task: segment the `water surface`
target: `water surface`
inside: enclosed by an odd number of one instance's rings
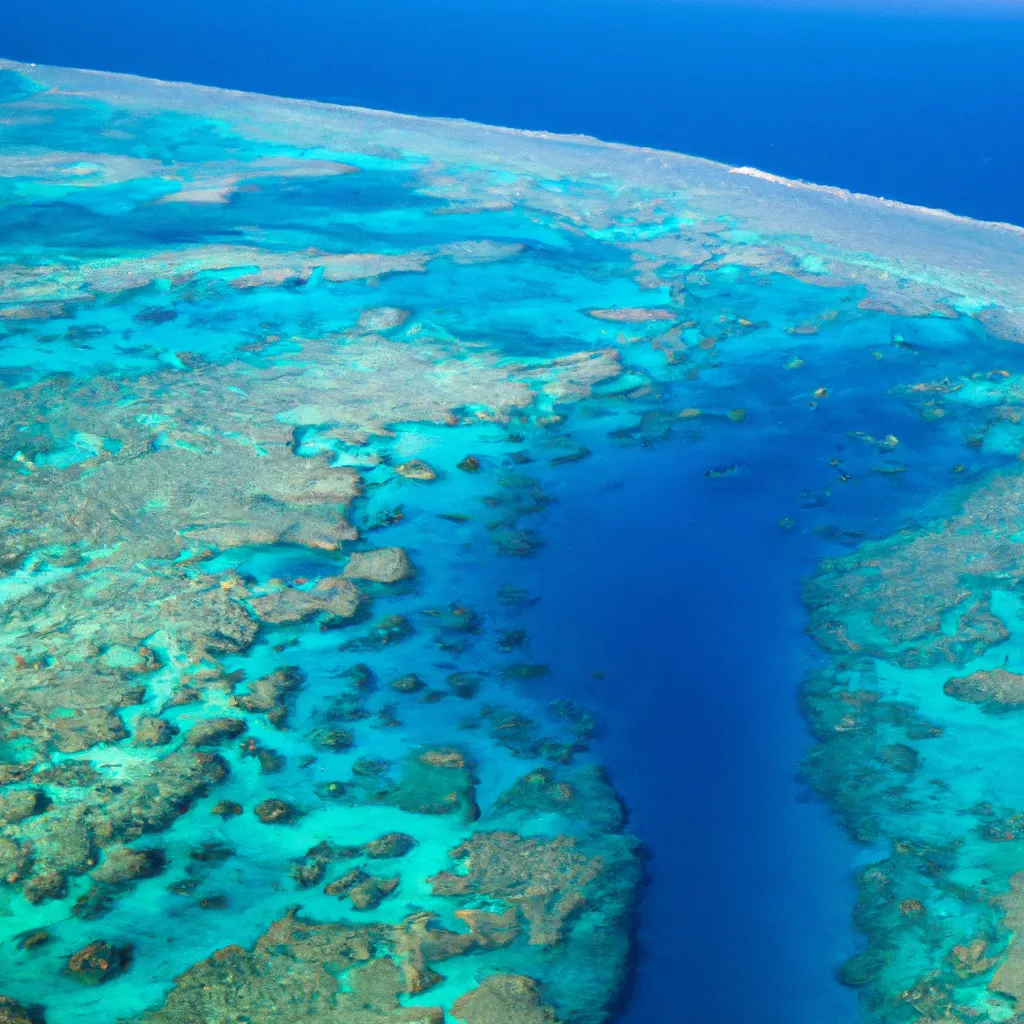
[[[1017,716],[1023,703],[1019,538],[1024,249],[1020,232],[660,152],[54,68],[0,66],[0,184],[6,245],[0,281],[2,787],[0,825],[5,1010],[17,1021],[315,1020],[555,1024],[626,1020],[1014,1020],[1020,998],[1021,791]]]

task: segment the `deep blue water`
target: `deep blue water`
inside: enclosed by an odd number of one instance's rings
[[[7,4],[0,36],[0,53],[14,59],[104,69],[423,114],[454,116],[519,127],[588,133],[609,140],[667,148],[987,219],[1024,223],[1024,73],[1024,8],[985,15],[902,13],[900,3],[858,11],[856,3],[835,11],[681,0],[303,0],[285,5],[275,0],[181,0],[170,7],[123,0],[53,0],[49,4]]]
[[[774,526],[774,513],[791,500],[786,476],[773,485],[769,473],[722,486],[703,479],[705,453],[675,447],[650,453],[622,452],[584,470],[611,490],[565,486],[549,514],[553,543],[537,559],[537,591],[544,595],[531,631],[536,651],[552,663],[559,686],[576,685],[575,696],[600,709],[607,731],[601,746],[603,758],[630,809],[631,825],[650,849],[634,990],[618,1024],[713,1022],[720,1024],[788,1024],[815,1020],[851,1024],[858,1019],[855,994],[835,983],[834,969],[859,947],[849,925],[854,893],[850,869],[857,856],[818,802],[805,801],[794,771],[808,743],[797,705],[796,685],[804,668],[798,636],[803,624],[793,543],[813,549],[813,542],[785,535]]]

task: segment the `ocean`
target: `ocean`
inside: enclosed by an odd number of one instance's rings
[[[116,671],[136,655],[158,662],[145,710],[187,729],[245,706],[230,689],[291,659],[306,679],[283,733],[252,714],[249,734],[288,762],[266,779],[243,754],[225,754],[231,772],[158,840],[172,872],[145,877],[94,918],[80,909],[87,866],[69,870],[71,894],[51,901],[5,896],[4,941],[14,947],[30,925],[55,932],[51,968],[88,940],[137,932],[134,966],[95,991],[61,974],[47,1019],[179,1020],[146,1012],[215,947],[253,948],[297,897],[288,866],[348,829],[362,844],[395,827],[416,837],[395,896],[377,892],[388,927],[421,912],[452,928],[450,881],[424,882],[460,836],[459,823],[363,778],[403,765],[417,736],[443,742],[460,802],[478,802],[483,824],[540,843],[555,826],[619,878],[589,891],[590,907],[556,942],[488,940],[422,991],[407,983],[412,1005],[448,1004],[492,969],[537,977],[561,1020],[733,1024],[855,1023],[935,971],[965,1015],[989,1005],[982,980],[1010,941],[996,904],[975,905],[962,891],[1004,894],[1014,867],[1016,783],[1001,789],[1014,740],[992,740],[1005,759],[964,783],[956,768],[984,751],[976,707],[943,706],[933,672],[1011,667],[1017,626],[1004,564],[962,592],[940,575],[941,623],[904,636],[898,597],[866,626],[851,598],[859,571],[900,559],[900,546],[1017,464],[1021,360],[1006,321],[1018,236],[984,234],[907,214],[762,182],[602,147],[502,154],[505,137],[434,123],[343,129],[347,150],[301,108],[237,113],[228,100],[87,98],[38,134],[21,79],[4,79],[10,190],[2,221],[9,256],[0,380],[14,403],[3,437],[16,471],[8,514],[12,550],[36,529],[22,488],[50,473],[54,530],[4,584],[13,664],[45,674],[31,594],[106,572],[146,596],[168,574],[216,584],[259,621],[259,633],[215,659],[225,675],[196,709],[175,695],[184,667],[165,638],[140,655],[130,628],[96,648]],[[1023,223],[1024,19],[674,3],[370,4],[107,6],[104,15],[63,1],[7,14],[2,57],[570,134],[687,153],[988,220]],[[368,544],[401,546],[417,570],[392,593],[371,579],[366,600],[416,625],[393,642],[352,612],[350,625],[275,609],[348,571],[348,546],[279,481],[234,482],[236,447],[290,465],[288,452],[362,476],[345,512]],[[624,804],[624,822],[606,807],[556,809],[515,789],[527,768],[584,793],[583,769],[600,763]],[[137,456],[143,476],[123,471],[133,558],[117,555],[109,524],[70,527],[73,508],[104,508],[90,482]],[[207,811],[226,796],[246,808],[268,794],[302,804],[279,841],[249,815],[210,826]],[[19,947],[9,994],[28,1005],[39,985],[40,954]],[[101,771],[138,768],[115,734],[84,750]],[[337,701],[357,655],[369,665],[379,690]],[[323,770],[369,792],[340,809],[325,796]],[[422,707],[384,685],[412,670],[427,679]],[[170,555],[147,523],[163,509],[184,546]],[[497,913],[502,893],[481,887],[456,914]],[[240,500],[243,544],[213,515]],[[883,869],[894,882],[878,910],[864,888]],[[302,526],[282,533],[274,509],[298,502]],[[439,473],[430,485],[397,471],[421,458]],[[66,168],[35,159],[39,145],[77,154]],[[1011,838],[994,854],[976,835],[1001,826]],[[477,774],[472,795],[452,764],[464,755]],[[324,740],[324,721],[344,721],[353,738]],[[335,907],[315,892],[304,907],[321,920]],[[82,751],[61,738],[55,764]],[[28,764],[17,735],[4,756]],[[172,453],[184,469],[150,469]],[[440,165],[449,131],[454,171]],[[955,851],[936,836],[970,835]],[[635,883],[638,917],[622,911]]]
[[[667,149],[990,220],[1024,223],[1024,203],[1018,185],[1024,174],[1024,79],[1018,66],[1024,43],[1024,10],[1017,5],[875,4],[696,2],[689,0],[523,0],[516,2],[453,0],[299,0],[295,3],[183,0],[170,10],[119,0],[106,0],[99,6],[56,0],[50,5],[10,4],[0,37],[0,52],[12,59],[97,69],[513,127],[592,135],[604,140]]]

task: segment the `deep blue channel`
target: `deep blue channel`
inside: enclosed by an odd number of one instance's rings
[[[630,824],[650,850],[633,991],[617,1024],[713,1022],[717,1024],[794,1024],[816,1020],[851,1024],[859,1019],[854,992],[837,984],[835,969],[860,946],[851,928],[852,866],[863,854],[845,840],[820,803],[807,799],[795,770],[809,743],[797,702],[798,683],[814,652],[802,634],[801,571],[811,569],[815,537],[785,535],[774,522],[792,500],[793,477],[766,472],[715,484],[703,477],[707,454],[673,446],[649,452],[606,452],[586,465],[587,483],[566,477],[545,524],[549,545],[529,568],[535,592],[543,596],[529,623],[534,651],[550,663],[559,688],[598,710],[606,730],[600,753],[630,811]],[[765,465],[778,464],[764,448]]]

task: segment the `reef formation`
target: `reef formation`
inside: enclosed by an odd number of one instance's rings
[[[704,486],[727,486],[746,472],[734,441],[814,417],[830,450],[781,525],[788,530],[848,484],[891,510],[889,534],[869,539],[820,523],[814,536],[854,550],[827,561],[805,587],[811,633],[829,659],[804,685],[804,705],[818,741],[803,771],[858,840],[888,844],[886,856],[862,873],[856,921],[868,944],[841,972],[883,1020],[1024,1020],[1024,962],[1012,936],[1024,912],[1024,789],[1011,778],[1024,679],[1013,639],[1020,626],[1024,360],[1010,343],[1024,338],[1022,234],[666,154],[0,61],[0,688],[0,941],[5,961],[0,1021],[260,1021],[594,1024],[608,1019],[628,981],[642,851],[600,763],[600,723],[591,710],[559,697],[559,682],[531,656],[516,565],[546,542],[543,517],[560,474],[582,472],[595,453],[673,443],[710,447]],[[964,457],[940,497],[912,464],[954,444]],[[844,366],[873,374],[867,390],[843,378]],[[896,532],[899,515],[925,520]]]

